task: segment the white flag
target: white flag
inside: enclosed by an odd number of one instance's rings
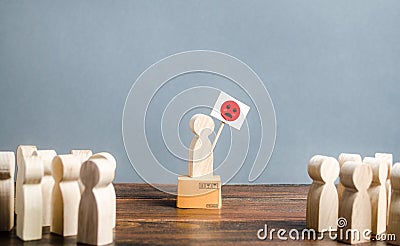
[[[239,130],[241,127],[250,109],[250,107],[225,93],[221,91],[217,100],[214,106],[210,115],[218,119],[218,120],[222,121]]]

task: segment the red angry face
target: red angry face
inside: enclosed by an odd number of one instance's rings
[[[221,106],[220,111],[221,115],[225,120],[230,121],[234,121],[239,117],[240,113],[240,108],[238,104],[234,101],[230,100],[229,101],[225,101]]]

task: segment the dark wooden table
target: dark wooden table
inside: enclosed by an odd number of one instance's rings
[[[259,240],[256,233],[267,224],[269,229],[284,229],[288,231],[292,229],[302,230],[305,226],[305,215],[308,186],[302,185],[256,185],[252,186],[236,185],[227,185],[222,188],[223,206],[221,210],[183,209],[175,208],[176,197],[159,191],[146,184],[115,184],[117,195],[117,225],[115,231],[115,245],[221,245],[286,244],[297,245],[301,244],[310,245],[344,245],[328,239],[321,241],[305,240],[295,241],[291,240],[283,241],[279,240],[275,234],[274,239]],[[45,228],[42,240],[24,243],[17,238],[14,231],[0,234],[0,245],[76,245],[76,237],[63,238],[53,234],[49,233],[49,228]],[[368,243],[372,245],[385,245],[385,243]],[[175,190],[175,186],[166,186],[167,189]]]

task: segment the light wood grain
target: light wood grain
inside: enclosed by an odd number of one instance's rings
[[[371,230],[371,202],[367,191],[372,181],[372,172],[371,167],[360,162],[354,162],[348,161],[341,167],[340,178],[345,189],[340,202],[339,217],[346,219],[347,225],[342,228],[345,232],[349,230],[356,230],[362,233],[366,230]],[[353,235],[347,238],[343,237],[341,241],[346,243],[355,244],[367,242],[369,240],[362,236],[354,239]]]
[[[210,116],[202,114],[195,114],[190,120],[189,125],[191,130],[195,135],[192,140],[189,149],[188,172],[188,176],[190,177],[213,176],[213,153],[212,144],[208,136],[213,132],[214,128],[214,122]]]
[[[20,209],[20,205],[23,203],[20,201],[22,198],[21,191],[22,193],[22,185],[24,177],[22,177],[22,172],[18,171],[24,169],[25,163],[25,158],[28,157],[32,156],[33,152],[37,150],[37,147],[33,145],[19,145],[17,149],[16,153],[17,170],[18,170],[17,174],[16,183],[16,204],[15,213],[18,214]]]
[[[15,163],[15,157],[14,152],[8,152],[2,151],[0,154],[0,231],[10,231],[14,226],[14,185]]]
[[[364,157],[363,163],[370,166],[372,171],[373,177],[371,185],[368,190],[368,193],[370,197],[372,213],[371,214],[371,229],[373,235],[378,235],[384,233],[386,230],[387,205],[386,190],[385,183],[386,183],[388,171],[387,172],[388,167],[387,164],[380,161],[376,158],[368,157]]]
[[[75,156],[79,159],[81,164],[87,160],[93,155],[92,150],[71,150],[70,153]],[[78,183],[81,193],[82,194],[84,187],[79,177],[78,182]]]
[[[391,179],[392,193],[392,198],[390,206],[389,214],[388,233],[394,233],[396,236],[396,241],[392,242],[392,243],[396,245],[400,245],[400,163],[396,163],[393,167],[391,172],[390,181]]]
[[[345,162],[349,161],[362,162],[362,159],[360,155],[358,154],[341,153],[338,158],[338,162],[341,169]],[[344,187],[340,179],[338,185],[337,189],[339,201],[339,208],[342,195],[344,191]]]
[[[21,240],[26,241],[37,240],[42,238],[42,201],[41,180],[44,173],[42,161],[38,156],[32,156],[28,157],[23,157],[23,163],[22,168],[17,169],[20,179],[19,189],[20,191],[20,197],[16,206],[20,209],[17,215],[16,234]]]
[[[308,193],[307,201],[306,224],[307,228],[317,230],[315,231],[321,232],[324,230],[335,229],[337,228],[337,224],[339,208],[339,204],[337,191],[334,182],[339,175],[340,168],[338,162],[335,158],[317,155],[310,159],[308,166],[308,174],[313,180]]]
[[[106,196],[110,197],[112,204],[112,208],[113,212],[112,217],[112,227],[115,228],[116,224],[116,195],[114,187],[112,182],[105,188],[108,195]],[[112,165],[112,169],[115,176],[115,172],[117,164],[115,157],[111,154],[107,152],[99,152],[101,153],[97,153],[91,156],[90,159],[96,159],[100,158],[101,159],[105,159],[109,160],[110,165]]]
[[[52,192],[54,184],[54,179],[52,175],[52,162],[53,158],[57,155],[56,151],[52,150],[38,150],[33,152],[33,156],[38,156],[42,160],[42,164],[44,169],[44,175],[42,178],[41,182],[42,198],[43,202],[42,203],[43,207],[42,212],[43,217],[42,226],[51,226],[51,200]]]
[[[79,188],[78,182],[80,167],[80,160],[71,154],[69,155],[59,155],[54,158],[52,164],[52,171],[55,182],[52,194],[52,221],[50,231],[53,233],[64,236],[72,236],[77,234],[78,220],[78,212],[81,195]]]
[[[390,175],[393,163],[393,155],[388,153],[376,153],[375,156],[379,160],[386,163],[388,167],[388,170],[387,179],[385,183],[387,200],[387,225],[389,221],[389,213],[391,197],[391,188]]]
[[[113,180],[115,170],[114,165],[110,163],[111,161],[105,158],[93,158],[83,163],[80,173],[80,177],[85,187],[79,207],[79,215],[78,242],[94,245],[105,245],[113,242],[113,228],[112,223],[113,205],[112,198],[109,191],[107,189]]]

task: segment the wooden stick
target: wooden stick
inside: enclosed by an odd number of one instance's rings
[[[217,132],[214,140],[212,145],[212,149],[213,151],[215,147],[221,133],[225,124],[224,122],[221,122],[221,124]]]

